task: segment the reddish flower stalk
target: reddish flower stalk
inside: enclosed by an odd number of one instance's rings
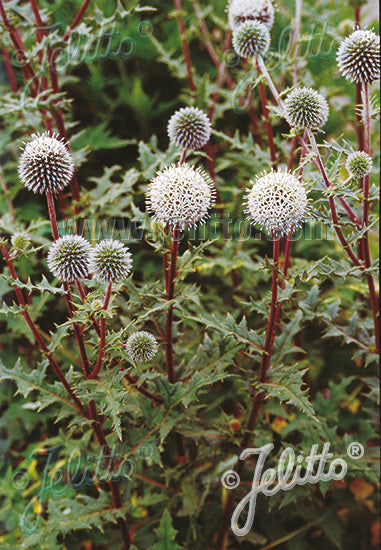
[[[53,194],[50,192],[46,192],[47,203],[48,207],[49,216],[51,224],[52,230],[53,240],[56,241],[59,237],[58,227],[57,223],[55,207]]]
[[[3,5],[3,1],[0,0],[0,14],[3,21],[4,25],[7,29],[10,37],[14,45],[20,61],[22,64],[23,72],[24,70],[26,76],[31,79],[31,84],[37,94],[41,87],[38,78],[29,62],[28,61],[25,52],[25,48],[23,43],[17,31],[13,27],[10,23]]]
[[[335,199],[331,196],[328,197],[333,223],[333,225],[337,235],[345,251],[353,262],[353,264],[363,269],[363,265],[355,255],[351,249],[342,231],[338,217],[334,200]],[[313,150],[316,156],[318,168],[324,180],[327,189],[330,189],[331,185],[325,170],[316,142],[315,138],[313,134],[310,130],[306,130]]]
[[[265,87],[263,82],[259,82],[258,86],[263,114],[265,119],[265,125],[270,153],[270,158],[274,168],[276,169],[277,165],[276,150],[274,141],[273,130],[271,122],[269,116],[269,111],[267,105],[267,97]],[[258,73],[262,74],[258,61],[256,63]]]
[[[224,62],[220,61],[216,53],[210,40],[208,30],[204,21],[200,7],[198,2],[193,2],[194,11],[199,22],[201,32],[205,39],[205,45],[212,61],[221,74],[222,80],[225,80],[227,85],[231,90],[235,90],[235,85],[233,81],[229,76],[226,71],[226,67]],[[229,46],[231,35],[231,31],[229,30],[226,36],[225,45],[227,41]]]
[[[171,305],[167,312],[165,332],[166,350],[166,367],[168,382],[175,383],[174,363],[173,354],[173,335],[172,331],[173,327],[173,305]],[[170,301],[174,299],[176,268],[180,235],[180,228],[174,228],[173,233],[168,277],[167,300]]]
[[[364,152],[371,156],[370,143],[370,121],[369,98],[369,91],[368,84],[364,82],[362,90],[363,114],[364,116]],[[363,190],[363,206],[362,225],[368,225],[369,219],[370,202],[369,201],[369,182],[370,178],[369,174],[364,177],[362,182]]]
[[[181,0],[174,0],[175,9],[176,9],[182,50],[186,66],[190,91],[193,99],[197,98],[196,97],[196,88],[193,75],[193,71],[192,66],[188,44],[186,38],[186,33],[184,21],[182,15],[182,9]]]
[[[185,147],[182,151],[179,163],[182,164],[185,162],[187,153],[187,149]]]
[[[104,355],[104,348],[106,344],[106,319],[103,315],[100,321],[100,338],[99,353],[96,365],[93,370],[89,376],[90,379],[96,378],[98,376],[102,366]],[[103,311],[107,311],[111,296],[112,288],[112,283],[108,283],[105,295],[103,307],[102,306]]]
[[[166,318],[165,333],[166,361],[166,366],[167,378],[170,383],[174,384],[176,380],[175,378],[174,363],[173,340],[173,305],[171,305],[167,312]],[[170,260],[170,264],[168,273],[167,296],[167,300],[170,301],[174,299],[175,284],[176,270],[178,251],[180,236],[180,228],[174,228],[173,233]],[[186,460],[186,452],[184,442],[180,433],[174,433],[177,458],[179,464],[184,464]]]
[[[88,7],[91,1],[92,0],[85,0],[82,5],[75,17],[70,27],[66,32],[63,38],[64,41],[67,41],[70,37],[70,35],[73,29],[80,23],[83,18]]]
[[[225,62],[221,62],[219,66],[218,74],[214,93],[212,97],[212,103],[209,109],[208,117],[212,122],[214,115],[215,109],[220,93],[221,86],[224,79],[224,75],[226,74],[225,66]],[[224,55],[228,51],[230,43],[231,37],[231,32],[232,31],[228,30],[225,37],[224,46]],[[233,86],[229,89],[234,90],[235,88],[233,81],[232,83]]]
[[[125,374],[125,379],[139,392],[143,395],[149,398],[155,405],[162,404],[163,400],[161,396],[154,394],[139,384],[139,381],[133,377],[133,376],[128,373]]]
[[[8,50],[6,48],[2,48],[2,52],[4,60],[4,62],[10,87],[13,93],[17,93],[18,89],[15,75]]]
[[[82,333],[77,323],[73,323],[73,329],[75,337],[80,354],[83,371],[86,378],[88,378],[91,371],[86,349]],[[65,282],[63,285],[65,292],[64,298],[68,311],[69,317],[72,318],[73,316],[73,312],[72,299],[71,292],[69,284]]]
[[[168,257],[168,253],[164,251],[162,258],[162,262],[164,277],[165,287],[167,293],[168,291],[168,272],[169,268]],[[165,235],[169,235],[169,228],[167,224],[164,228],[164,231]]]

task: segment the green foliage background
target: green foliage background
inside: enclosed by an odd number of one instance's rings
[[[0,549],[119,549],[116,516],[126,514],[134,532],[134,548],[152,550],[210,548],[212,539],[221,527],[221,511],[227,492],[220,484],[221,473],[233,467],[239,452],[253,386],[256,380],[269,310],[272,244],[264,235],[238,238],[244,224],[244,195],[251,179],[271,166],[263,125],[261,129],[263,148],[254,140],[246,110],[238,108],[233,92],[223,86],[212,125],[216,180],[222,199],[208,224],[195,235],[186,233],[181,243],[175,302],[175,363],[179,382],[172,386],[166,381],[164,345],[152,363],[135,367],[119,346],[135,329],[151,330],[160,340],[156,324],[163,327],[167,308],[162,277],[161,253],[169,244],[145,213],[144,192],[156,170],[178,160],[179,151],[167,141],[166,127],[169,116],[181,106],[194,104],[188,86],[173,3],[152,1],[148,4],[93,1],[62,61],[59,79],[63,92],[58,104],[64,111],[81,189],[80,216],[88,219],[87,236],[94,240],[106,234],[124,240],[135,257],[133,275],[113,295],[107,342],[107,361],[99,382],[82,380],[71,322],[67,320],[59,281],[51,279],[45,256],[51,237],[44,200],[24,190],[16,175],[19,148],[28,133],[45,130],[39,108],[55,108],[46,93],[32,99],[25,89],[20,70],[16,69],[20,93],[12,94],[1,65],[0,136],[1,177],[9,189],[0,198],[0,230],[6,236],[24,227],[34,244],[16,259],[21,288],[29,291],[29,312],[48,338],[50,347],[82,401],[97,400],[110,444],[131,465],[122,484],[124,508],[115,511],[101,481],[92,479],[79,483],[85,469],[84,457],[94,465],[100,452],[87,422],[76,416],[15,305],[8,270],[3,266],[1,278],[0,395]],[[349,470],[344,482],[307,485],[271,498],[259,497],[254,527],[243,540],[230,536],[230,548],[351,549],[376,547],[377,539],[378,478],[377,368],[366,281],[359,271],[350,265],[332,230],[327,195],[319,175],[309,160],[304,168],[304,179],[312,199],[312,217],[294,239],[289,277],[279,299],[284,303],[268,383],[264,385],[268,397],[253,439],[255,447],[274,441],[273,466],[283,448],[289,446],[308,455],[312,444],[330,442],[334,456],[346,458]],[[360,194],[354,182],[344,188],[346,155],[358,146],[355,128],[355,87],[338,75],[335,58],[338,42],[351,31],[353,2],[303,0],[300,83],[317,88],[330,102],[330,117],[317,142],[327,142],[323,152],[330,177],[360,212]],[[183,10],[197,88],[197,106],[209,110],[218,72],[208,56],[192,2],[184,0]],[[293,51],[287,51],[287,38],[294,12],[294,1],[278,0],[267,66],[282,92],[292,85]],[[52,49],[62,47],[62,36],[81,3],[77,1],[40,1],[44,21],[52,25],[48,40]],[[6,11],[28,46],[28,57],[46,72],[46,64],[37,60],[41,46],[36,46],[31,8],[28,2],[9,0]],[[224,2],[200,2],[214,48],[222,59],[227,20]],[[230,76],[243,94],[251,79],[254,83],[252,101],[263,123],[255,69],[229,54],[224,54]],[[377,259],[378,135],[376,123],[371,134],[375,168],[372,173],[371,254]],[[280,163],[286,167],[289,156],[288,126],[273,106],[271,116]],[[163,405],[155,407],[124,381],[121,365],[165,400]],[[176,464],[172,431],[183,433],[190,457],[185,467]],[[84,322],[105,290],[90,280],[91,296],[74,318]],[[366,450],[362,461],[349,460],[345,451],[351,440],[361,442]],[[97,356],[97,338],[89,325],[85,333],[91,361]],[[342,212],[345,231],[355,242],[360,236]],[[371,89],[373,119],[378,118],[379,102],[376,86]],[[142,240],[125,228],[128,221],[144,228]],[[207,167],[205,152],[193,153],[189,161]],[[61,224],[63,232],[74,225],[74,203],[70,203],[69,219]],[[12,53],[12,45],[3,27],[0,42]],[[368,5],[363,6],[369,25],[378,26]],[[8,199],[13,201],[18,223],[12,221]],[[244,478],[250,483],[254,465],[248,467]],[[120,366],[111,366],[111,358],[121,358]],[[242,483],[236,497],[250,489]],[[115,227],[103,220],[117,220]]]

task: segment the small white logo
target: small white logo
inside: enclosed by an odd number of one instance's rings
[[[350,443],[347,448],[347,453],[349,457],[350,458],[355,460],[359,459],[363,456],[365,451],[363,446],[361,443],[355,442]]]
[[[223,474],[221,478],[221,482],[223,486],[227,489],[234,489],[239,486],[240,481],[240,477],[238,473],[232,470],[228,470],[223,473]]]

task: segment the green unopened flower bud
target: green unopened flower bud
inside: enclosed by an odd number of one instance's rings
[[[11,243],[14,249],[18,252],[24,252],[29,248],[31,241],[30,237],[27,233],[23,231],[21,231],[14,233],[14,234],[11,238]]]

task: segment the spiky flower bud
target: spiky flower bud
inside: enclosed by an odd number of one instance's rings
[[[364,29],[365,30],[357,30],[343,40],[338,48],[337,55],[338,68],[340,72],[345,78],[357,83],[370,83],[380,78],[380,38],[373,31]]]
[[[291,172],[285,171],[272,171],[257,178],[247,196],[247,212],[251,221],[277,236],[281,236],[286,235],[298,228],[304,220],[308,209],[308,198],[303,184]]]
[[[11,239],[11,243],[14,249],[18,252],[23,252],[30,246],[31,240],[29,236],[26,232],[22,231],[17,231],[12,235]]]
[[[290,92],[284,103],[285,109],[285,117],[290,126],[297,128],[307,128],[312,129],[321,127],[327,122],[329,110],[328,104],[324,97],[315,90],[307,87],[297,88]]]
[[[90,259],[92,251],[90,243],[81,236],[75,235],[66,235],[56,240],[50,248],[48,255],[48,266],[54,276],[65,282],[74,282],[82,278],[87,278],[90,270]]]
[[[151,360],[156,355],[158,347],[157,341],[155,337],[150,333],[146,331],[139,331],[134,333],[128,338],[127,342],[124,346],[127,352],[131,359],[135,362],[147,362]]]
[[[244,22],[249,20],[261,22],[265,24],[270,29],[274,20],[274,9],[270,0],[231,0],[228,7],[228,15],[229,25],[232,30]]]
[[[357,179],[359,179],[369,174],[372,168],[372,157],[366,153],[362,151],[358,151],[350,154],[347,158],[346,163],[346,167],[350,175]]]
[[[201,109],[193,107],[186,107],[180,109],[173,114],[168,123],[168,134],[170,141],[176,144],[177,146],[188,149],[201,149],[209,140],[211,132],[211,125],[208,117]]]
[[[131,254],[126,246],[125,246],[119,241],[110,239],[110,240],[101,240],[95,247],[92,255],[91,268],[95,279],[102,282],[107,282],[114,283],[126,279],[131,272],[132,264]]]
[[[42,134],[32,135],[33,140],[26,144],[19,160],[18,172],[20,180],[27,189],[40,194],[49,192],[54,194],[65,188],[70,182],[74,173],[74,163],[70,154],[65,146],[64,141],[57,139],[58,136],[51,136],[47,133]]]
[[[233,47],[237,54],[244,58],[253,57],[259,55],[263,56],[268,49],[270,44],[270,34],[268,29],[265,24],[254,20],[248,20],[243,23],[234,29],[233,33],[232,42]]]
[[[157,221],[161,221],[175,228],[183,229],[194,226],[199,222],[204,222],[214,201],[215,191],[212,181],[204,171],[186,164],[174,164],[157,173],[155,177],[150,183],[147,193],[146,200],[147,207]]]

